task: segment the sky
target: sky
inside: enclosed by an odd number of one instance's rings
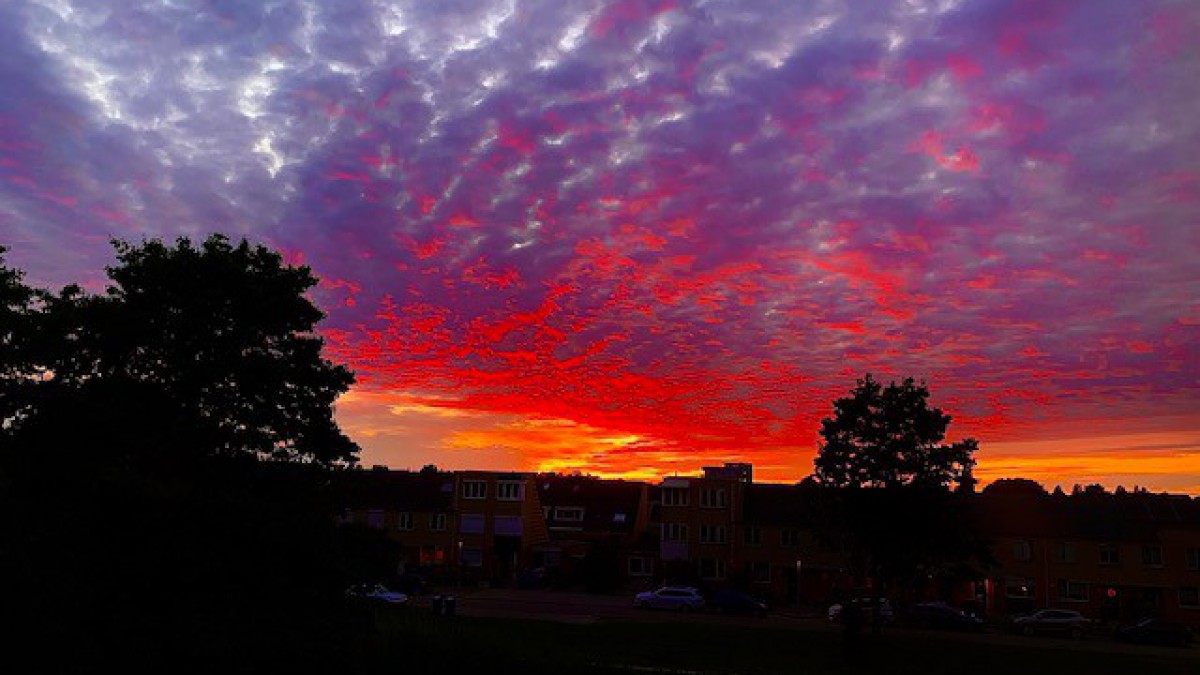
[[[811,473],[820,421],[860,378],[925,380],[933,403],[953,415],[950,438],[977,437],[980,480],[1024,475],[1050,486],[1096,483],[1200,494],[1200,43],[1200,4],[1183,0],[907,0],[903,2],[610,0],[363,1],[319,0],[27,0],[0,3],[0,243],[31,284],[103,286],[111,239],[203,238],[214,231],[267,244],[315,270],[328,357],[355,370],[358,383],[338,404],[338,419],[369,465],[559,471],[648,479],[730,461],[752,462],[758,480],[795,481]]]

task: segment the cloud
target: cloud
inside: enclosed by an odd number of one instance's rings
[[[1196,271],[1200,185],[1197,48],[1179,36],[1200,24],[1200,12],[1186,3],[911,2],[907,3],[607,2],[299,2],[288,6],[223,0],[183,7],[161,2],[37,0],[0,11],[0,240],[36,283],[97,282],[111,258],[107,238],[199,236],[217,230],[270,243],[316,269],[331,355],[359,372],[358,393],[420,391],[427,403],[349,406],[347,429],[376,440],[369,453],[395,459],[406,433],[422,439],[405,456],[443,452],[451,435],[444,423],[569,421],[563,439],[583,428],[676,453],[660,461],[698,464],[721,452],[806,474],[818,421],[861,374],[925,377],[961,432],[994,441],[1026,440],[1078,419],[1110,421],[1137,431],[1170,419],[1177,433],[1198,429],[1200,279]],[[625,453],[563,448],[565,460],[639,471]]]

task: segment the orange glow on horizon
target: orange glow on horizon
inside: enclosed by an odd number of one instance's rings
[[[746,437],[739,448],[723,447],[726,438],[708,446],[700,433],[696,445],[558,418],[535,418],[463,408],[462,401],[408,393],[352,391],[339,401],[339,415],[345,430],[363,446],[363,464],[385,464],[399,469],[433,463],[445,469],[486,469],[585,474],[604,478],[654,482],[669,475],[698,475],[703,467],[736,460],[753,463],[756,482],[795,483],[810,474],[815,450],[815,433],[812,445],[771,443]],[[1200,496],[1200,431],[1081,436],[1048,440],[981,441],[976,472],[981,488],[997,479],[1020,477],[1037,481],[1051,491],[1057,485],[1068,491],[1073,485],[1099,483],[1108,489],[1141,487],[1156,492],[1182,493]],[[417,456],[394,450],[399,438],[412,443],[413,435],[433,431]]]

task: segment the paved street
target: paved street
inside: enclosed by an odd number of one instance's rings
[[[632,595],[602,595],[568,591],[505,589],[447,589],[443,591],[457,596],[457,613],[464,616],[523,618],[578,623],[590,623],[603,620],[625,620],[651,622],[687,622],[756,625],[840,634],[842,626],[828,622],[822,612],[782,608],[774,611],[766,618],[719,615],[707,612],[689,613],[640,610],[632,605]],[[1123,644],[1099,636],[1076,641],[1068,638],[1042,637],[1031,638],[995,631],[973,634],[937,631],[936,635],[954,639],[984,643],[1021,645],[1042,644],[1058,649],[1155,655],[1173,659],[1196,659],[1200,664],[1200,649],[1194,646],[1187,649]],[[930,635],[931,631],[893,626],[884,629],[890,635]],[[418,600],[417,607],[427,607],[430,599],[426,597]]]

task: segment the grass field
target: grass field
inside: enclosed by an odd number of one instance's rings
[[[581,625],[538,621],[435,616],[421,611],[378,612],[360,648],[364,663],[384,671],[402,667],[404,673],[666,673],[818,675],[861,672],[978,675],[1019,673],[1023,675],[1062,674],[1195,675],[1200,672],[1200,653],[1195,649],[1173,651],[1153,650],[1125,653],[1073,648],[1053,639],[1030,640],[1028,644],[984,644],[936,634],[922,635],[887,633],[876,638],[864,634],[858,648],[848,652],[840,632],[717,624],[657,622],[647,623],[617,621]]]

